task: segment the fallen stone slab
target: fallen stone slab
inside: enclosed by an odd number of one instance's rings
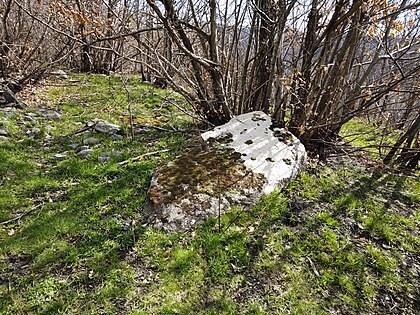
[[[202,138],[212,144],[224,148],[230,148],[240,153],[246,167],[256,173],[261,174],[267,179],[267,183],[264,187],[264,194],[271,193],[274,189],[284,187],[291,180],[296,177],[301,169],[306,158],[306,150],[302,143],[292,134],[284,129],[271,127],[273,124],[271,118],[262,112],[252,112],[235,117],[227,124],[217,127],[211,131],[201,134]]]
[[[231,150],[223,152],[211,148],[207,149],[193,148],[188,152],[156,171],[151,182],[148,197],[148,202],[145,208],[150,223],[155,227],[169,231],[186,230],[198,223],[203,221],[210,216],[216,216],[230,206],[235,204],[248,205],[261,195],[265,180],[263,176],[249,171],[243,164],[240,156]]]
[[[211,131],[202,134],[196,145],[191,148],[185,153],[164,166],[157,168],[152,178],[148,194],[148,201],[145,206],[145,214],[150,225],[170,232],[189,229],[210,216],[216,216],[224,212],[232,206],[238,205],[245,207],[252,205],[261,196],[283,187],[299,173],[303,166],[306,156],[305,148],[298,139],[284,129],[273,128],[271,118],[262,112],[253,112],[233,118],[230,122]]]

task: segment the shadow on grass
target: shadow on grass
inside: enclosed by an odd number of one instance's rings
[[[416,223],[409,222],[415,214],[416,205],[406,193],[410,178],[375,172],[365,172],[356,174],[350,173],[347,178],[341,177],[341,181],[350,180],[351,184],[314,186],[321,190],[316,201],[298,197],[300,188],[287,189],[284,193],[276,193],[266,197],[249,210],[228,213],[222,217],[222,233],[218,232],[217,219],[210,219],[197,229],[197,235],[191,245],[200,252],[200,256],[204,261],[205,279],[193,312],[224,313],[230,306],[237,314],[246,301],[254,300],[265,306],[268,312],[275,312],[280,309],[289,311],[319,314],[334,310],[345,313],[362,312],[396,313],[416,309],[416,301],[409,296],[415,291],[416,281],[400,255],[402,249],[408,257],[418,251],[418,242],[413,244],[410,233],[416,229]],[[273,295],[273,287],[281,286],[286,290],[282,298]],[[245,279],[236,284],[233,279]],[[389,301],[397,301],[397,306]],[[218,290],[224,293],[215,294]]]
[[[19,295],[23,298],[22,307],[28,311],[52,314],[68,303],[67,298],[74,299],[78,296],[78,304],[83,305],[83,300],[89,301],[107,281],[110,276],[124,265],[124,258],[131,250],[135,242],[145,231],[139,224],[132,224],[142,220],[141,208],[143,204],[150,175],[155,163],[147,161],[123,168],[108,164],[98,166],[96,162],[80,161],[80,164],[62,165],[53,172],[47,175],[52,181],[71,178],[72,186],[62,188],[66,192],[60,198],[42,206],[25,219],[14,222],[10,227],[15,229],[14,235],[3,240],[0,247],[4,259],[1,285],[8,286],[12,285],[11,295]],[[32,295],[41,295],[47,282],[60,283],[65,279],[65,285],[55,289],[55,294],[47,300],[40,299],[38,301],[31,299]],[[98,172],[88,173],[82,163],[88,164],[87,168],[101,168]],[[20,270],[22,266],[21,260],[24,260],[24,271]],[[0,304],[8,303],[6,298]]]

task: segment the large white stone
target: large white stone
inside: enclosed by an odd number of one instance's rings
[[[206,132],[201,135],[205,141],[215,142],[211,140],[223,139],[219,145],[223,147],[230,148],[241,154],[246,168],[256,173],[264,175],[267,181],[263,191],[266,194],[271,193],[274,189],[284,187],[291,179],[295,178],[302,167],[306,158],[306,151],[304,145],[293,135],[284,129],[277,128],[271,129],[272,121],[270,117],[264,113],[258,111],[240,115],[234,118],[226,124],[215,128],[211,131]]]
[[[235,205],[246,207],[251,205],[264,194],[271,193],[274,189],[283,187],[296,176],[302,167],[306,157],[305,149],[298,139],[284,129],[272,128],[271,118],[261,112],[253,112],[233,118],[230,122],[201,135],[203,140],[190,147],[184,154],[176,158],[166,165],[157,168],[152,178],[148,194],[148,201],[144,208],[147,221],[152,225],[170,232],[180,230],[187,230],[211,216],[217,216]]]

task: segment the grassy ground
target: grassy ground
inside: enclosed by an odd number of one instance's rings
[[[10,137],[0,143],[0,314],[366,314],[416,314],[419,310],[420,184],[417,178],[367,168],[351,158],[333,159],[326,165],[309,165],[296,181],[284,190],[265,197],[250,210],[234,209],[222,217],[222,232],[218,231],[217,219],[211,219],[190,232],[167,234],[143,225],[142,209],[152,171],[158,163],[164,163],[180,152],[191,133],[191,122],[172,105],[181,101],[176,95],[141,84],[132,79],[125,83],[121,79],[101,76],[80,76],[66,86],[49,89],[38,101],[58,110],[63,116],[58,121],[39,117],[31,121],[26,116],[37,111],[33,107],[10,114],[0,111],[0,127],[8,127]],[[81,158],[68,145],[81,142],[89,135],[75,134],[90,118],[101,118],[124,126],[127,136],[117,140],[105,135],[93,135],[102,141],[93,146],[95,153],[86,159]],[[128,104],[137,128],[143,127],[131,141]],[[101,152],[122,152],[104,164],[97,161]],[[117,163],[148,152],[157,153],[123,166]],[[25,136],[24,129],[38,127],[41,131],[33,137]],[[164,129],[143,128],[147,123]]]
[[[342,126],[340,135],[346,143],[351,145],[356,149],[367,152],[373,159],[383,160],[392,145],[393,146],[399,137],[401,130],[392,130],[392,126],[377,125],[365,118],[354,118]]]

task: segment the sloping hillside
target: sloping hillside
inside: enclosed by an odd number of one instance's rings
[[[385,169],[368,159],[342,153],[332,156],[325,165],[309,160],[307,170],[287,188],[264,198],[249,210],[235,208],[221,218],[221,232],[216,219],[211,219],[190,232],[169,234],[148,227],[143,223],[142,208],[154,166],[169,161],[183,150],[197,132],[193,119],[179,110],[185,106],[179,95],[139,83],[135,77],[76,76],[64,83],[55,81],[48,89],[37,89],[25,96],[29,105],[26,109],[0,108],[0,314],[355,314],[418,314],[420,307],[419,283],[420,261],[420,184],[418,178]],[[100,119],[121,127],[120,131],[113,133],[102,132],[95,129],[92,119]]]

